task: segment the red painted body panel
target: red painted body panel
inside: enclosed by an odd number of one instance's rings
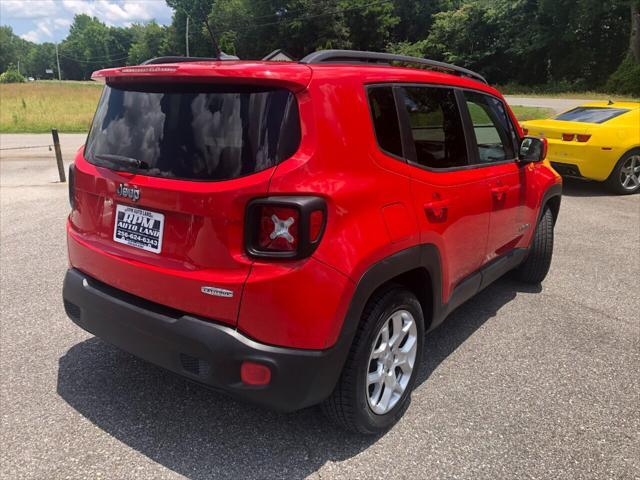
[[[442,301],[447,302],[454,287],[463,279],[482,265],[487,239],[491,211],[490,200],[487,188],[486,177],[488,173],[486,168],[469,169],[465,171],[435,172],[414,168],[412,190],[416,214],[419,220],[421,243],[431,243],[436,245],[441,253],[442,265]]]
[[[282,262],[276,263],[256,262],[245,285],[239,317],[238,328],[241,332],[264,343],[280,345],[286,338],[287,346],[295,348],[322,349],[332,346],[337,339],[343,319],[346,314],[355,285],[348,277],[320,261],[311,258],[300,262]]]
[[[194,182],[119,173],[87,163],[81,152],[77,153],[75,163],[76,207],[69,216],[70,259],[73,266],[101,281],[143,298],[194,314],[202,315],[235,325],[242,288],[250,269],[251,262],[246,256],[243,246],[244,216],[246,203],[253,198],[265,195],[273,169],[226,182]],[[113,242],[114,215],[116,204],[127,204],[165,214],[165,220],[162,256]],[[145,192],[136,203],[116,198],[115,191],[119,182],[135,185]],[[233,298],[205,296],[200,291],[201,286],[213,286],[232,290]]]
[[[68,234],[70,265],[112,286],[160,304],[234,326],[245,335],[262,343],[308,349],[324,349],[335,344],[358,281],[373,264],[395,253],[421,243],[433,243],[439,250],[442,263],[442,302],[446,302],[455,286],[465,277],[511,247],[528,247],[545,190],[561,180],[546,164],[507,164],[445,172],[424,171],[383,153],[377,146],[365,91],[366,84],[394,82],[440,84],[474,89],[503,98],[495,89],[466,78],[417,69],[378,66],[314,65],[252,62],[200,62],[160,66],[166,69],[128,67],[98,71],[93,77],[112,83],[120,81],[150,81],[228,82],[283,86],[295,91],[299,106],[302,140],[297,153],[277,166],[249,176],[221,182],[197,182],[118,173],[88,163],[80,151],[76,158],[76,206],[69,215]],[[246,253],[243,240],[245,211],[248,201],[262,196],[293,195],[320,195],[327,203],[327,224],[322,240],[311,258],[292,261],[253,261]],[[115,203],[128,203],[114,196],[118,183],[137,185],[144,193],[134,206],[165,214],[165,228],[162,253],[157,255],[112,241]],[[215,297],[201,293],[202,285],[232,290],[231,298]]]

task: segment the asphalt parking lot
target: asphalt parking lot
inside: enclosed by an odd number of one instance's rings
[[[63,313],[61,287],[66,265],[64,225],[68,208],[66,186],[57,182],[57,170],[50,152],[19,156],[3,150],[0,165],[1,330],[0,343],[1,478],[193,478],[434,478],[495,479],[504,478],[595,479],[640,479],[640,293],[640,196],[613,197],[596,184],[567,182],[556,232],[556,249],[550,275],[540,288],[531,288],[504,278],[456,311],[444,325],[428,336],[426,357],[410,409],[398,425],[380,439],[347,435],[329,425],[315,408],[284,416],[243,404],[191,384],[97,340],[74,325]],[[67,159],[82,137],[62,137]],[[1,143],[4,148],[15,140],[5,135]]]

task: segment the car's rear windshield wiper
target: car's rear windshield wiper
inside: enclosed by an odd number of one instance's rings
[[[93,156],[99,160],[103,160],[119,165],[141,169],[149,169],[149,164],[145,161],[129,157],[111,154],[97,154]]]

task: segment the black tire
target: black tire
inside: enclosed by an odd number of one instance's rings
[[[402,416],[408,407],[411,395],[421,363],[424,343],[424,319],[422,309],[419,302],[413,293],[401,287],[392,287],[373,295],[365,308],[348,357],[338,382],[331,396],[320,405],[324,413],[336,425],[348,431],[364,434],[379,434],[393,426]],[[412,372],[404,391],[394,407],[384,414],[375,414],[369,404],[369,392],[366,380],[371,364],[370,356],[379,332],[392,315],[401,310],[406,310],[413,316],[417,330],[417,350]]]
[[[633,157],[640,157],[640,149],[635,149],[628,152],[619,160],[605,183],[611,192],[621,195],[627,195],[636,193],[640,191],[640,183],[631,188],[625,187],[622,180],[623,170],[628,161]],[[640,163],[635,163],[639,166],[640,166]]]
[[[529,252],[525,260],[514,272],[517,279],[523,282],[533,284],[539,284],[544,280],[549,270],[551,263],[553,251],[554,237],[554,220],[553,215],[550,209],[546,208],[536,228]]]

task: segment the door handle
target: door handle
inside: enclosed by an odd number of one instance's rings
[[[497,200],[499,201],[503,199],[503,198],[509,190],[511,188],[508,186],[498,186],[491,189],[493,197]]]
[[[441,200],[435,200],[424,204],[424,208],[426,213],[434,217],[439,218],[444,216],[447,210],[450,205],[450,200],[446,199]]]

